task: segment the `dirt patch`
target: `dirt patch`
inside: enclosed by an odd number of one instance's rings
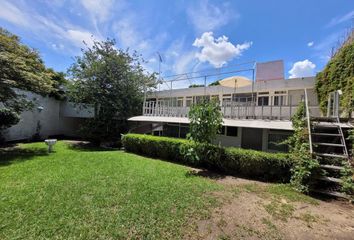
[[[195,233],[188,235],[187,239],[322,239],[353,239],[354,233],[354,206],[346,202],[338,201],[325,201],[312,199],[307,196],[296,198],[286,193],[283,195],[269,189],[274,185],[270,184],[231,177],[225,177],[213,180],[223,184],[226,190],[216,193],[222,204],[218,208],[214,209],[209,219],[196,222]]]

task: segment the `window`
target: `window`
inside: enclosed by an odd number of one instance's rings
[[[231,94],[224,94],[222,100],[222,105],[225,106],[229,105],[229,104],[231,101]]]
[[[177,105],[178,107],[182,107],[183,105],[183,97],[178,97],[177,101]]]
[[[285,97],[287,96],[274,96],[274,106],[281,106],[285,105]]]
[[[245,103],[252,102],[252,94],[234,94],[232,95],[232,99],[234,102]]]
[[[286,94],[286,91],[275,91],[274,94]]]
[[[258,106],[268,106],[269,104],[269,96],[265,96],[261,97],[258,97]]]
[[[268,135],[268,149],[270,150],[284,152],[288,152],[288,145],[284,144],[279,144],[281,143],[287,139],[291,133],[292,132],[286,131],[277,131],[275,132],[270,132]]]
[[[189,107],[192,105],[193,101],[193,97],[189,96],[191,97],[187,97],[186,100],[186,106]]]
[[[201,103],[205,101],[209,101],[210,100],[210,96],[194,96],[194,103]]]
[[[225,135],[225,126],[222,126],[221,130],[220,131],[220,135]]]
[[[237,137],[238,133],[238,128],[236,127],[227,127],[227,130],[226,135],[228,136],[232,136]]]

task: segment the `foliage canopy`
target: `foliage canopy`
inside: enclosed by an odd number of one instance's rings
[[[220,129],[222,125],[222,114],[220,110],[219,102],[211,100],[213,101],[205,101],[201,103],[193,105],[189,111],[190,129],[189,138],[195,142],[204,143],[212,143]]]
[[[59,86],[63,84],[66,81],[63,74],[58,73],[51,69],[47,69],[44,64],[37,51],[28,47],[20,42],[20,38],[4,29],[0,27],[0,99],[1,113],[5,120],[0,122],[0,129],[6,128],[18,122],[19,115],[23,110],[31,108],[32,103],[25,95],[23,91],[30,91],[42,95],[51,94],[58,97],[64,93],[62,91],[59,95]]]
[[[146,73],[141,65],[144,60],[135,52],[131,54],[127,51],[124,51],[116,48],[114,39],[100,42],[95,40],[92,47],[82,50],[82,56],[76,57],[76,62],[70,67],[68,72],[74,82],[71,87],[70,96],[74,102],[90,104],[94,107],[94,118],[88,120],[83,124],[82,129],[83,134],[89,139],[97,143],[104,141],[116,140],[120,138],[120,133],[127,131],[127,119],[132,116],[139,114],[141,111],[144,93],[145,88],[155,87],[156,83],[156,79],[155,74]]]
[[[349,41],[342,46],[336,54],[328,63],[325,67],[323,71],[318,73],[316,77],[316,88],[321,108],[325,113],[327,105],[329,93],[340,89],[344,92],[341,98],[341,106],[347,114],[354,111],[354,41]]]

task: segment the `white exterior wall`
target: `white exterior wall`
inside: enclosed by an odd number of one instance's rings
[[[71,112],[73,117],[67,117],[64,115],[60,115],[62,102],[53,98],[45,97],[29,92],[24,92],[28,99],[33,100],[34,106],[32,110],[21,112],[19,123],[3,131],[3,135],[6,141],[12,141],[30,139],[37,131],[37,124],[40,123],[40,136],[43,138],[53,135],[77,136],[78,125],[82,120],[81,116],[90,117],[86,112],[81,113],[77,112],[75,117],[75,109],[70,110],[68,106],[70,105],[63,103],[66,108],[65,112]],[[44,109],[39,111],[38,107],[42,107]]]
[[[238,127],[237,131],[237,136],[231,136],[221,135],[217,135],[215,142],[217,144],[219,144],[226,147],[241,147],[241,143],[242,129],[241,127]]]

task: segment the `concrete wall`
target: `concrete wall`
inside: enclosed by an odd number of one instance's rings
[[[243,128],[239,127],[238,128],[237,136],[231,136],[221,135],[217,135],[217,137],[215,141],[216,144],[219,144],[226,147],[241,147],[241,143],[242,129]]]
[[[37,127],[40,126],[40,129],[39,133],[42,138],[46,138],[52,135],[63,135],[73,137],[78,136],[78,125],[85,119],[80,116],[90,117],[85,111],[82,115],[79,111],[76,115],[77,117],[68,117],[60,114],[62,105],[66,106],[66,112],[74,112],[76,111],[68,109],[70,105],[57,100],[53,98],[45,97],[29,92],[24,92],[27,98],[33,101],[34,105],[33,109],[21,113],[19,123],[3,131],[3,135],[6,141],[13,141],[29,139],[33,137],[37,132]]]

